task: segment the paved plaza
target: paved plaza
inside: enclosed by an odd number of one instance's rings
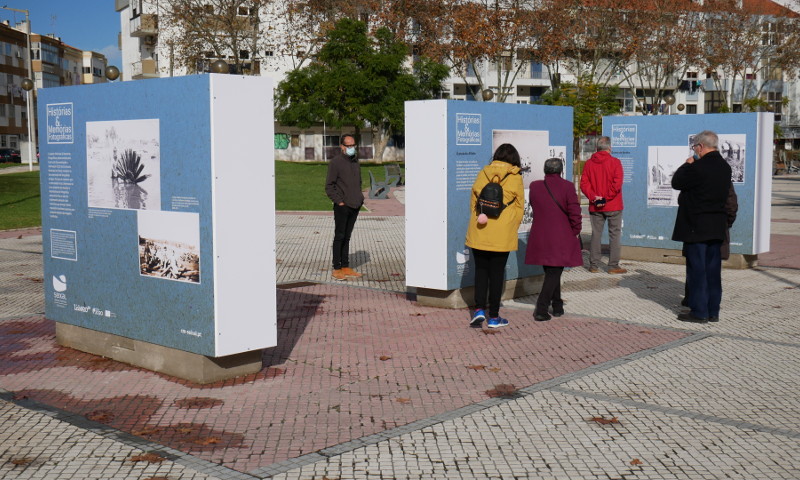
[[[59,346],[54,339],[55,324],[44,317],[41,232],[37,229],[0,232],[0,479],[387,479],[770,479],[800,480],[800,176],[774,177],[771,252],[760,255],[758,268],[723,271],[724,295],[720,322],[700,325],[678,322],[685,270],[684,266],[623,260],[626,275],[591,274],[584,267],[568,270],[563,278],[566,315],[548,322],[533,322],[534,295],[505,302],[502,311],[511,326],[495,330],[468,328],[469,312],[420,306],[405,285],[404,190],[393,190],[390,200],[371,200],[357,222],[351,247],[354,266],[366,276],[340,283],[330,278],[331,214],[286,212],[277,215],[278,346],[263,352],[264,368],[257,374],[203,386]]]

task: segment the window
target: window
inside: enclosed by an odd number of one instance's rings
[[[501,70],[504,71],[509,71],[513,70],[513,63],[511,55],[503,55],[501,58]]]
[[[323,145],[326,147],[336,147],[340,145],[340,136],[338,135],[327,135],[323,136]]]
[[[96,67],[92,69],[93,76],[97,77],[101,77],[102,75],[101,69]]]
[[[6,105],[4,104],[0,104],[0,117],[5,117],[6,115]]]
[[[686,114],[697,114],[697,105],[695,104],[687,104],[686,107]]]
[[[697,79],[698,77],[698,73],[696,72],[686,72],[686,78],[689,79]]]
[[[723,105],[725,105],[725,91],[707,91],[705,97],[705,113],[719,113]]]
[[[239,54],[239,58],[242,59],[249,59],[250,55],[249,56],[249,51],[245,50],[240,50]]]
[[[266,57],[273,57],[274,55],[274,51],[272,50],[265,50],[264,55]]]
[[[255,16],[257,12],[258,11],[254,8],[242,6],[239,6],[237,10],[237,15],[240,16]]]
[[[782,103],[783,98],[781,92],[767,92],[768,109],[770,106],[775,115],[775,121],[780,121],[782,117],[782,111],[783,101]]]
[[[782,31],[781,25],[768,22],[766,22],[761,25],[762,29],[762,40],[761,42],[762,46],[776,46],[780,45],[783,41]]]
[[[93,73],[91,71],[91,67],[83,67],[82,69],[82,73],[87,74]]]

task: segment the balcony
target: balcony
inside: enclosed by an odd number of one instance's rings
[[[157,60],[153,59],[144,59],[140,61],[132,63],[131,78],[135,80],[142,79],[158,78],[159,77]]]
[[[130,20],[130,29],[132,37],[137,37],[154,36],[158,34],[158,15],[152,14],[142,14]]]

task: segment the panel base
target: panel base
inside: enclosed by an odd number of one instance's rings
[[[56,322],[56,339],[60,345],[96,355],[100,355],[118,361],[201,384],[205,384],[249,374],[257,373],[262,367],[262,350],[256,350],[228,356],[215,358],[184,351],[72,325]]]
[[[474,305],[474,287],[470,286],[454,290],[440,290],[421,288],[416,288],[417,302],[421,305],[443,308],[465,308]],[[504,300],[526,296],[538,293],[541,289],[541,287],[544,277],[542,274],[536,276],[526,277],[517,279],[507,280],[501,298]]]
[[[629,260],[675,264],[684,264],[685,260],[680,250],[663,249],[644,247],[621,246],[621,258]],[[723,268],[740,269],[753,268],[758,266],[758,255],[731,254],[728,260],[722,261]]]

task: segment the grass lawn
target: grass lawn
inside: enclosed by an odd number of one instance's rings
[[[39,171],[0,175],[0,230],[41,226],[41,203],[39,183]]]
[[[331,202],[325,194],[325,182],[327,171],[327,163],[304,163],[275,161],[276,187],[276,210],[323,211],[331,210]],[[384,165],[361,164],[362,178],[362,190],[368,189],[370,185],[369,171],[371,171],[377,180],[382,182],[385,178]]]
[[[327,164],[316,163],[275,162],[276,188],[276,211],[331,211],[331,203],[325,194],[325,180],[327,172]],[[38,171],[0,175],[0,230],[41,226],[41,201]],[[383,165],[362,164],[362,190],[369,189],[369,172],[371,171],[378,181],[384,181],[384,169]],[[20,165],[18,164],[0,164],[0,168],[9,165]]]

